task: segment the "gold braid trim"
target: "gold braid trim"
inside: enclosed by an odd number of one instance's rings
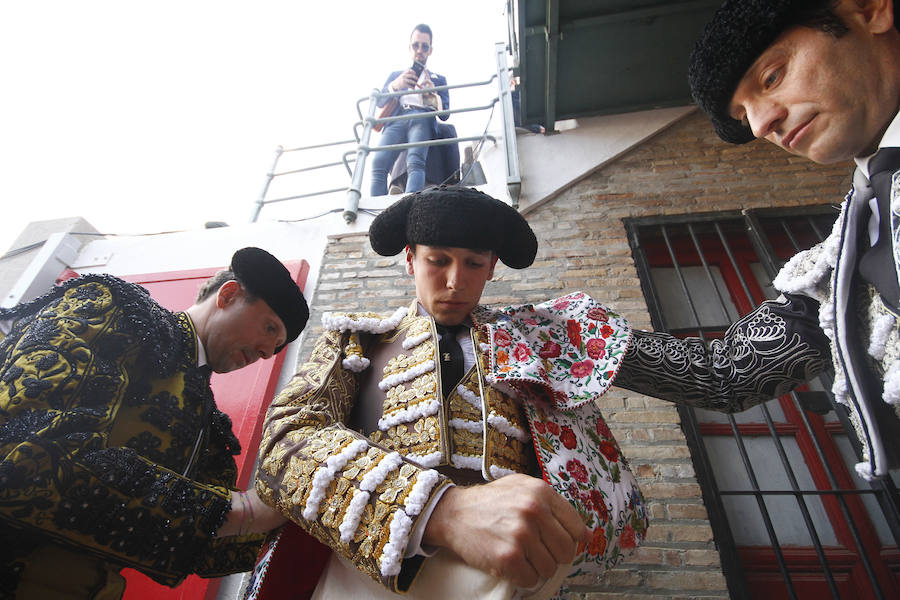
[[[261,497],[320,541],[352,562],[361,571],[392,590],[397,590],[397,576],[408,539],[409,528],[391,527],[397,521],[413,527],[423,505],[448,482],[445,478],[407,462],[345,426],[358,394],[358,383],[355,374],[340,366],[347,335],[327,330],[318,341],[310,359],[272,403],[265,426],[256,486]],[[414,433],[427,441],[437,430],[436,426]],[[417,492],[408,500],[418,482]]]

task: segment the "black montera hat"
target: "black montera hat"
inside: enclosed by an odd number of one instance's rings
[[[488,250],[495,252],[503,263],[512,268],[521,269],[531,265],[537,252],[537,239],[527,222],[520,213],[508,205],[473,188],[440,186],[411,194],[390,206],[375,218],[370,227],[369,235],[372,248],[382,256],[394,256],[410,244]]]
[[[246,247],[235,252],[232,258],[230,268],[236,279],[252,294],[264,300],[283,322],[287,333],[285,344],[276,348],[276,353],[289,343],[297,338],[307,323],[309,315],[308,306],[302,293],[288,271],[280,261],[264,250],[254,247]]]
[[[755,139],[751,129],[729,115],[728,106],[739,82],[747,70],[762,53],[785,30],[799,23],[806,12],[830,4],[830,0],[726,0],[716,12],[697,42],[690,57],[689,80],[693,97],[699,106],[710,116],[716,132],[725,141],[737,144],[746,143]]]

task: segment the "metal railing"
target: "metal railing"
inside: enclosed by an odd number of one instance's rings
[[[291,200],[306,198],[344,191],[346,187],[342,187],[271,199],[266,199],[269,189],[274,178],[281,176],[313,171],[343,165],[347,168],[348,173],[352,175],[352,171],[345,157],[342,161],[331,162],[319,164],[308,167],[279,172],[275,171],[283,154],[357,143],[358,139],[340,141],[306,146],[297,148],[285,149],[281,146],[276,147],[275,156],[272,166],[267,174],[265,183],[259,197],[255,203],[250,222],[256,222],[262,209],[266,205]]]
[[[264,205],[346,191],[347,195],[343,215],[348,225],[356,220],[367,157],[374,152],[401,150],[418,147],[427,147],[489,140],[496,143],[496,138],[486,133],[479,136],[467,136],[385,145],[371,145],[371,134],[377,124],[387,125],[398,122],[416,119],[442,117],[456,114],[493,110],[499,102],[502,123],[503,143],[506,160],[506,180],[513,207],[517,207],[521,183],[516,142],[509,69],[507,65],[507,49],[505,43],[497,43],[495,47],[496,73],[484,81],[386,93],[374,89],[369,96],[359,99],[356,104],[359,120],[353,126],[354,139],[289,149],[278,147],[271,167],[260,195],[254,206],[250,222],[256,222]],[[375,114],[380,100],[412,94],[422,94],[447,90],[469,88],[492,85],[496,80],[499,93],[487,104],[453,109],[376,118]],[[351,178],[349,187],[341,187],[271,199],[266,198],[272,182],[276,177],[338,166],[343,164]],[[278,172],[276,167],[285,153],[319,149],[356,143],[356,148],[343,153],[341,161],[323,163],[308,167]],[[362,104],[368,100],[367,114],[363,117]]]

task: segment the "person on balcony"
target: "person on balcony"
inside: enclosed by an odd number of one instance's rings
[[[409,49],[413,64],[410,68],[390,73],[381,93],[397,92],[404,90],[433,88],[448,85],[445,78],[424,68],[433,51],[431,28],[425,24],[418,24],[411,33]],[[398,98],[382,98],[377,104],[384,109],[380,117],[420,114],[449,109],[449,94],[446,89],[435,92],[402,95]],[[435,140],[435,118],[427,117],[392,122],[385,125],[379,142],[380,146]],[[382,196],[388,193],[388,176],[401,150],[385,150],[373,152],[371,175],[371,196]],[[407,176],[406,193],[420,191],[425,187],[428,147],[417,147],[408,149],[406,157]],[[440,119],[447,120],[448,116],[444,115]]]
[[[67,281],[38,299],[0,311],[0,579],[0,598],[113,600],[122,596],[126,582],[118,571],[129,566],[165,585],[176,586],[190,573],[213,577],[251,569],[265,533],[285,520],[260,501],[255,492],[234,490],[237,473],[234,455],[241,453],[228,416],[217,409],[210,385],[211,372],[226,373],[274,355],[298,336],[308,320],[307,302],[286,268],[273,256],[260,248],[243,248],[233,255],[230,268],[214,275],[200,289],[196,302],[184,312],[171,313],[155,302],[143,288],[109,275],[88,275]]]

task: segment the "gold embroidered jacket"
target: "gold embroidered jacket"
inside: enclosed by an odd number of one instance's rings
[[[422,510],[449,479],[435,470],[455,469],[454,477],[467,477],[466,482],[492,480],[508,473],[534,471],[534,458],[526,418],[514,400],[484,382],[488,358],[478,330],[472,329],[476,361],[444,403],[437,357],[437,333],[431,316],[416,316],[416,302],[385,319],[371,313],[328,315],[324,321],[327,329],[317,343],[311,357],[271,405],[264,430],[256,486],[260,496],[329,547],[354,563],[360,570],[395,592],[407,586],[414,561],[403,562],[409,535]]]
[[[196,331],[185,313],[171,313],[154,302],[143,288],[109,276],[91,275],[67,282],[43,297],[10,310],[0,310],[0,319],[15,323],[0,345],[0,567],[0,597],[27,596],[33,584],[60,572],[68,562],[81,565],[77,571],[104,574],[84,586],[122,586],[117,571],[126,566],[138,569],[159,582],[174,586],[190,572],[212,577],[251,569],[262,536],[216,539],[214,535],[230,509],[230,492],[236,473],[233,455],[240,451],[228,417],[216,409],[209,385],[209,370],[197,367]]]

